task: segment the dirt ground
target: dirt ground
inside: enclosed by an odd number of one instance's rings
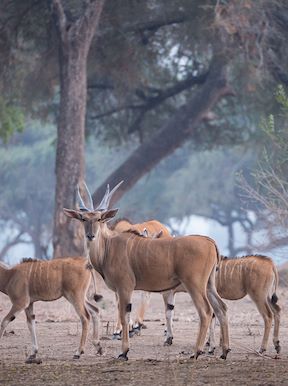
[[[132,338],[128,362],[121,362],[115,359],[121,351],[121,341],[111,340],[115,317],[114,294],[101,283],[101,292],[104,296],[101,306],[102,319],[101,323],[102,343],[105,351],[103,356],[97,356],[90,340],[88,340],[85,353],[80,360],[73,360],[73,354],[78,345],[80,337],[80,323],[72,306],[64,299],[46,303],[40,302],[35,304],[36,323],[39,348],[39,356],[42,360],[41,364],[25,364],[26,357],[30,351],[31,343],[24,312],[20,314],[7,328],[8,333],[0,341],[0,385],[70,385],[94,385],[176,385],[288,385],[288,317],[287,313],[288,297],[288,288],[278,289],[279,303],[282,307],[282,315],[280,337],[282,351],[279,359],[275,359],[271,335],[267,355],[261,357],[256,351],[260,345],[263,329],[263,321],[254,304],[249,298],[238,301],[226,301],[229,309],[230,335],[232,350],[226,361],[220,359],[220,349],[218,348],[215,356],[204,355],[195,360],[190,358],[198,327],[198,319],[194,306],[187,294],[177,294],[174,321],[174,337],[173,346],[163,347],[164,317],[162,296],[158,294],[152,294],[150,306],[145,319],[146,329],[142,330],[142,335]],[[0,294],[1,320],[10,308],[10,301],[5,295]],[[140,294],[135,292],[133,299],[134,311]],[[219,336],[219,327],[217,327],[217,339]]]

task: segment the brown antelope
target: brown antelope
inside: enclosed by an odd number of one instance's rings
[[[277,303],[278,299],[276,292],[278,285],[278,274],[274,263],[269,257],[257,255],[251,255],[238,258],[231,258],[221,257],[221,259],[216,276],[216,287],[219,294],[223,299],[232,300],[237,300],[242,298],[247,295],[255,302],[256,306],[264,321],[264,333],[261,345],[259,349],[259,353],[263,353],[267,350],[268,340],[273,318],[274,316],[274,325],[273,342],[276,352],[280,353],[281,348],[279,339],[280,313],[281,309]],[[182,285],[163,294],[164,301],[166,305],[170,304],[174,305],[174,297],[176,292],[187,292]],[[213,353],[215,349],[214,327],[215,321],[215,317],[210,326],[210,332],[208,342],[209,348],[209,352]],[[173,335],[172,326],[172,320],[173,316],[171,312],[170,318],[166,319],[167,323],[167,340],[172,344]]]
[[[9,296],[12,303],[12,307],[6,316],[2,320],[0,332],[0,338],[1,338],[8,324],[23,310],[25,310],[28,326],[32,341],[32,352],[26,362],[28,363],[39,362],[35,355],[38,353],[38,347],[35,328],[35,316],[33,313],[33,303],[37,301],[52,301],[64,296],[73,306],[80,318],[82,326],[82,333],[79,348],[75,351],[74,359],[78,359],[84,353],[84,349],[88,332],[90,313],[93,321],[93,343],[97,349],[98,354],[102,354],[102,349],[98,337],[98,308],[96,307],[87,300],[86,295],[91,280],[92,272],[87,265],[87,259],[83,257],[66,257],[68,258],[55,259],[48,261],[25,259],[14,267],[8,268],[4,264],[0,264],[0,291]]]
[[[122,351],[118,358],[124,360],[128,359],[127,354],[129,350],[129,341],[128,326],[131,309],[131,295],[134,290],[142,290],[152,292],[159,292],[175,288],[180,284],[184,285],[191,297],[199,314],[200,324],[195,349],[195,353],[191,356],[196,358],[202,354],[206,335],[212,316],[211,304],[220,322],[222,337],[222,353],[221,358],[225,359],[229,350],[228,324],[226,314],[226,307],[216,291],[215,282],[216,265],[220,258],[214,240],[203,236],[190,236],[171,238],[148,239],[128,232],[120,233],[107,227],[106,223],[116,215],[118,209],[108,209],[112,195],[120,183],[110,192],[109,185],[100,204],[94,210],[92,198],[89,192],[89,210],[85,205],[78,189],[79,210],[64,209],[64,213],[69,217],[74,218],[82,222],[85,230],[87,251],[91,264],[102,276],[107,286],[118,294],[121,324],[123,328]]]
[[[139,236],[157,238],[168,236],[171,236],[167,228],[157,220],[152,220],[141,223],[136,224],[132,224],[128,219],[119,219],[114,222],[110,229],[120,232],[135,232],[139,234]],[[143,325],[143,321],[145,313],[149,305],[151,295],[150,292],[145,291],[141,291],[140,303],[136,312],[136,317],[134,323],[133,323],[132,319],[129,323],[129,336],[132,337],[135,332],[139,334]],[[113,335],[113,339],[121,339],[122,328],[120,318],[119,312],[117,312],[116,325]],[[117,293],[116,295],[116,302],[118,305]]]

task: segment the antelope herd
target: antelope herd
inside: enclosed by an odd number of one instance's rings
[[[101,275],[108,287],[115,292],[118,308],[116,328],[113,336],[122,340],[122,351],[118,358],[122,360],[128,360],[129,342],[129,332],[141,329],[151,292],[161,292],[164,301],[166,321],[166,334],[164,345],[171,345],[173,341],[173,329],[172,325],[176,292],[186,292],[190,295],[199,316],[199,329],[195,345],[195,350],[191,357],[196,358],[203,353],[206,337],[208,332],[209,353],[213,355],[215,348],[214,327],[216,315],[220,325],[220,343],[222,350],[221,358],[225,360],[230,349],[227,313],[227,308],[222,299],[237,300],[249,295],[254,302],[264,321],[264,333],[259,353],[264,353],[267,349],[269,334],[274,319],[273,342],[276,352],[280,354],[279,330],[281,309],[277,303],[278,273],[272,260],[266,256],[254,255],[237,258],[227,258],[220,255],[215,241],[207,236],[196,235],[177,237],[172,237],[167,228],[156,220],[133,225],[127,220],[119,220],[108,227],[108,222],[116,216],[118,209],[110,209],[111,198],[122,182],[110,192],[109,184],[100,204],[95,208],[88,187],[84,184],[86,203],[77,186],[77,208],[63,210],[66,216],[81,222],[85,233],[85,243],[86,257],[69,257],[47,261],[27,259],[11,268],[0,263],[0,291],[9,296],[13,306],[1,322],[0,339],[7,326],[23,309],[26,314],[28,328],[32,338],[32,351],[26,362],[31,363],[37,362],[38,347],[35,329],[35,316],[33,312],[33,303],[37,301],[53,301],[63,296],[72,304],[80,318],[82,329],[80,344],[73,357],[77,359],[83,355],[91,317],[93,324],[93,341],[98,353],[103,354],[99,338],[99,312],[97,307],[88,300],[87,292],[92,278],[95,292],[94,300],[99,300],[96,289],[95,270]],[[134,290],[142,290],[141,299],[134,324],[130,319],[132,294]]]

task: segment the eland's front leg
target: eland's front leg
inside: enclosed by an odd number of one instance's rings
[[[76,351],[73,357],[75,359],[79,359],[82,354],[84,354],[84,350],[87,338],[90,319],[90,314],[87,309],[86,306],[83,301],[83,297],[71,296],[66,298],[73,306],[77,314],[79,315],[82,327],[82,331],[81,336],[79,348]]]
[[[116,326],[113,332],[112,340],[113,339],[121,340],[122,332],[122,328],[120,319],[119,302],[117,293],[115,293],[115,297],[117,309],[116,322]]]
[[[214,285],[209,279],[207,290],[207,295],[214,312],[219,321],[220,325],[221,335],[221,340],[222,352],[221,359],[226,359],[228,352],[230,351],[229,342],[228,320],[227,315],[227,307],[218,294]],[[213,320],[210,324],[210,344],[209,353],[214,353],[215,346],[214,329],[215,321],[215,317],[213,323]]]
[[[127,354],[129,350],[129,327],[130,315],[132,308],[131,300],[132,292],[132,290],[130,293],[126,294],[121,293],[119,294],[118,292],[119,306],[119,310],[120,318],[122,326],[122,352],[118,357],[118,359],[123,360],[128,360]]]
[[[173,318],[174,310],[175,298],[175,294],[173,290],[170,291],[162,294],[163,296],[164,303],[165,307],[166,325],[166,337],[164,342],[164,346],[167,346],[172,345],[173,337]]]

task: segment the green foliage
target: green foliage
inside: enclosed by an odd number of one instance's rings
[[[24,117],[23,113],[20,108],[9,105],[0,97],[0,137],[6,145],[12,135],[18,132],[22,132],[24,128]]]
[[[274,114],[269,114],[267,118],[262,121],[262,128],[266,136],[266,140],[264,137],[265,145],[265,150],[263,153],[263,159],[270,164],[274,168],[281,169],[282,167],[286,167],[288,146],[288,98],[284,88],[281,84],[280,86],[278,86],[275,94],[275,98],[278,103],[278,111]],[[282,174],[282,172],[278,171]]]
[[[288,99],[287,94],[283,85],[279,85],[277,88],[276,93],[276,98],[277,102],[281,105],[284,111],[284,112],[288,113]]]
[[[265,227],[268,232],[271,239],[279,237],[274,234],[281,230],[282,236],[287,233],[288,217],[288,183],[287,179],[288,171],[288,100],[286,91],[283,86],[279,86],[276,91],[275,98],[278,104],[278,108],[276,112],[267,116],[266,120],[262,119],[261,126],[263,134],[262,142],[264,146],[257,165],[251,173],[249,182],[241,180],[242,186],[248,198],[252,199],[261,205],[261,212],[265,220]]]

